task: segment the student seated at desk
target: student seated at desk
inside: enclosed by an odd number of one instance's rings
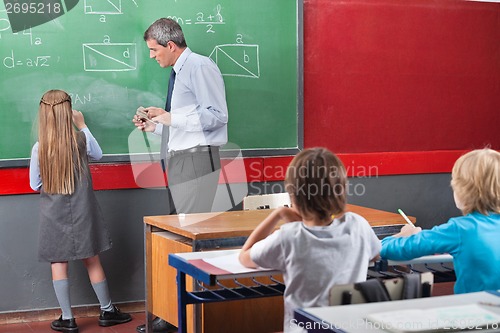
[[[240,254],[240,261],[244,266],[253,268],[258,266],[282,271],[286,289],[284,295],[285,309],[284,332],[295,332],[298,327],[293,324],[293,311],[297,308],[328,305],[328,294],[331,287],[337,284],[345,284],[365,281],[370,260],[378,256],[381,247],[380,242],[367,221],[359,215],[345,211],[346,203],[346,186],[347,180],[346,171],[341,161],[331,152],[323,148],[315,148],[302,151],[293,159],[287,171],[285,182],[285,188],[290,195],[293,208],[283,207],[274,210],[252,233],[244,245]],[[280,220],[286,222],[278,231],[272,232]]]
[[[500,153],[490,149],[481,149],[469,152],[458,159],[453,167],[451,185],[454,192],[454,198],[456,205],[462,212],[463,216],[450,219],[447,223],[434,227],[430,230],[424,230],[408,225],[402,228],[401,233],[382,239],[381,257],[394,260],[407,260],[426,255],[430,255],[438,253],[448,253],[453,256],[456,279],[454,289],[455,293],[464,293],[500,289],[500,211]]]

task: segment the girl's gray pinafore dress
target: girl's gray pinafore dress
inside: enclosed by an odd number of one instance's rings
[[[88,164],[88,159],[86,145],[86,138],[84,132],[79,132],[77,138],[83,171],[80,180],[76,181],[74,193],[70,195],[46,194],[42,188],[40,198],[40,221],[39,244],[39,261],[62,262],[92,257],[111,248],[112,244],[108,229],[104,222],[103,216],[92,187],[92,180]]]

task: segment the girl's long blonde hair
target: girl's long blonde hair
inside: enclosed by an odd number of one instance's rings
[[[39,110],[39,159],[40,171],[44,192],[51,194],[61,194],[65,195],[74,193],[75,189],[75,176],[79,177],[81,173],[82,167],[78,150],[77,135],[73,125],[71,98],[66,92],[59,90],[50,90],[44,94],[40,101]]]

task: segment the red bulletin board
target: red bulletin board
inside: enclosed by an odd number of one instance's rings
[[[304,8],[304,134],[305,146],[325,146],[338,153],[360,153],[450,150],[468,150],[488,145],[496,149],[500,148],[500,3],[494,3],[448,0],[375,0],[351,1],[329,0],[305,0]]]

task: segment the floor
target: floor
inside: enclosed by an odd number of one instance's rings
[[[99,327],[97,321],[97,317],[91,317],[77,318],[77,322],[79,329],[79,333],[136,333],[136,327],[144,323],[145,313],[143,312],[133,312],[131,314],[133,319],[131,322],[110,327]],[[55,333],[50,327],[50,321],[38,321],[19,324],[0,324],[0,333]],[[433,292],[433,296],[449,295],[453,294],[453,282],[447,282],[434,284]]]
[[[127,323],[108,327],[100,327],[97,322],[98,318],[94,317],[77,318],[77,324],[79,328],[79,333],[136,333],[136,326],[143,324],[145,316],[144,312],[139,312],[135,313],[131,313],[133,320]],[[0,325],[0,333],[52,333],[57,332],[50,328],[50,321],[40,321],[36,322],[33,322],[17,324],[8,324]]]

